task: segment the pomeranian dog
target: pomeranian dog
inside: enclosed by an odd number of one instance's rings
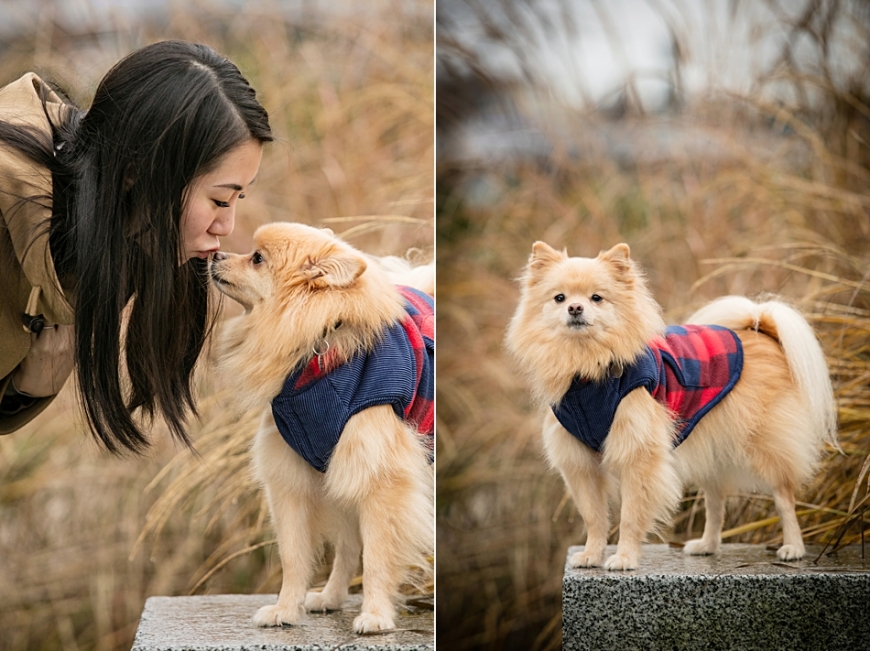
[[[622,243],[592,259],[573,257],[536,241],[521,280],[521,300],[507,331],[506,346],[530,381],[536,400],[548,406],[543,427],[545,455],[564,479],[588,530],[585,548],[568,559],[571,567],[603,567],[609,570],[636,570],[644,537],[666,521],[678,505],[686,482],[704,489],[707,521],[701,538],[687,542],[683,551],[694,555],[715,554],[720,547],[726,496],[741,489],[771,493],[782,522],[783,543],[776,553],[780,560],[799,560],[806,552],[795,512],[795,491],[813,475],[824,440],[837,447],[835,402],[824,355],[809,324],[796,310],[777,300],[757,303],[740,296],[720,298],[697,311],[687,325],[666,328],[640,268],[630,257],[629,247]],[[610,525],[608,499],[619,485],[620,531],[616,553],[604,560]]]
[[[434,289],[434,265],[415,268],[396,258],[380,260],[362,254],[327,230],[294,223],[269,223],[254,232],[254,251],[246,255],[215,253],[209,267],[210,278],[220,291],[242,304],[246,312],[228,323],[220,341],[219,368],[233,388],[240,407],[265,409],[252,448],[254,474],[264,487],[277,535],[283,578],[277,604],[260,608],[253,621],[262,626],[296,625],[305,612],[341,609],[362,556],[364,595],[361,613],[353,621],[357,634],[394,628],[395,604],[400,586],[413,567],[429,571],[427,556],[434,549],[432,472],[434,316],[431,294]],[[323,592],[307,592],[323,540],[333,543],[336,558]],[[407,276],[418,288],[395,285],[396,276]]]

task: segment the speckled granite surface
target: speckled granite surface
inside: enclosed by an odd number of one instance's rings
[[[563,650],[568,651],[741,650],[870,650],[870,544],[863,561],[860,547],[844,549],[833,556],[823,556],[815,563],[822,547],[810,547],[803,561],[784,563],[761,545],[726,544],[716,557],[691,557],[665,545],[645,545],[638,571],[610,572],[599,569],[566,569],[563,581]],[[582,547],[572,547],[566,558]]]
[[[259,628],[250,620],[259,607],[276,603],[277,595],[216,595],[184,597],[151,597],[146,601],[132,651],[339,651],[434,651],[434,619],[432,610],[411,608],[412,612],[401,612],[396,621],[397,632],[361,636],[354,634],[351,623],[360,610],[362,596],[353,594],[344,610],[331,613],[311,613],[300,626],[281,628]]]

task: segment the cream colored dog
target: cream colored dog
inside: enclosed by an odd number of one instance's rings
[[[813,475],[824,439],[836,447],[836,409],[825,358],[810,326],[798,312],[777,300],[758,303],[734,295],[709,304],[688,319],[690,324],[714,324],[725,328],[700,329],[691,325],[666,331],[660,309],[648,291],[642,271],[630,258],[628,245],[621,244],[593,259],[571,257],[537,241],[523,276],[521,301],[508,330],[506,344],[529,378],[537,399],[548,406],[542,431],[547,458],[563,477],[588,529],[586,547],[568,560],[575,567],[603,566],[610,570],[637,569],[642,539],[677,508],[686,482],[703,487],[706,504],[706,521],[703,536],[684,545],[687,554],[714,554],[720,547],[725,495],[738,490],[761,490],[773,495],[783,528],[783,543],[776,554],[782,561],[802,558],[805,550],[795,512],[795,491]],[[708,335],[712,344],[698,348],[699,369],[705,370],[712,350],[722,347],[713,357],[732,363],[722,384],[681,387],[666,395],[658,378],[687,372],[671,370],[665,357],[680,357],[671,344],[694,338],[703,342]],[[605,560],[605,549],[610,526],[608,506],[609,488],[618,483],[621,502],[620,535],[616,553]],[[722,395],[694,413],[693,429],[687,434],[675,408],[716,394],[724,386]],[[613,412],[601,407],[615,392],[622,392]],[[650,377],[643,377],[640,364],[650,364]],[[567,405],[569,392],[576,404]]]
[[[273,223],[260,227],[254,235],[255,250],[248,255],[216,254],[210,266],[211,279],[220,290],[243,305],[247,312],[229,323],[221,339],[220,370],[232,385],[243,408],[264,407],[264,414],[252,447],[254,472],[265,488],[276,532],[284,577],[277,604],[261,608],[253,618],[259,626],[297,625],[305,612],[341,609],[363,553],[364,605],[352,628],[359,633],[394,628],[394,602],[410,567],[430,567],[425,557],[433,551],[433,474],[426,448],[432,437],[421,436],[416,424],[399,417],[391,404],[376,404],[351,415],[322,471],[317,469],[284,440],[270,405],[283,390],[291,372],[319,370],[329,374],[356,356],[372,352],[388,331],[407,317],[405,302],[387,272],[376,261],[351,247],[328,231],[299,224]],[[333,542],[336,559],[323,592],[307,592],[323,538]],[[414,268],[391,259],[389,271],[431,292],[434,267]]]

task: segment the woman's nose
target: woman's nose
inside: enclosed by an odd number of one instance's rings
[[[229,236],[232,232],[234,227],[235,209],[233,208],[213,221],[208,232],[212,235],[220,237]]]

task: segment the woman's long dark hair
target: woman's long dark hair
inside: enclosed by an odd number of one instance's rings
[[[263,143],[272,140],[267,113],[236,66],[207,46],[179,41],[165,41],[139,49],[116,64],[101,81],[89,110],[68,109],[53,130],[51,145],[34,134],[25,139],[2,128],[0,137],[52,170],[53,194],[50,244],[58,276],[74,298],[76,338],[75,352],[79,395],[91,430],[111,452],[141,451],[150,444],[133,414],[138,411],[150,423],[156,414],[164,419],[174,436],[190,445],[184,425],[188,413],[196,413],[192,374],[210,327],[211,315],[205,260],[194,258],[182,264],[181,222],[186,190],[195,178],[216,168],[226,153],[252,139]],[[131,381],[126,397],[121,383],[121,352]],[[122,311],[133,299],[122,349]]]

